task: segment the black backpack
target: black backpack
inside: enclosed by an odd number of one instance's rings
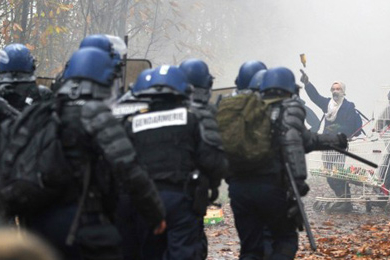
[[[12,214],[20,214],[25,215],[37,212],[53,203],[60,197],[67,186],[72,180],[72,173],[64,155],[60,138],[59,133],[61,122],[57,112],[57,102],[51,100],[27,107],[16,119],[3,122],[0,129],[0,198],[5,202],[7,213]]]

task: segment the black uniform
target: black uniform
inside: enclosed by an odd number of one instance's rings
[[[193,172],[197,170],[207,175],[211,188],[218,187],[227,165],[221,146],[221,141],[217,129],[216,121],[203,120],[198,110],[190,110],[183,106],[165,100],[150,104],[150,112],[136,116],[130,120],[127,129],[138,153],[140,162],[148,171],[150,177],[154,180],[167,211],[167,232],[159,236],[153,236],[150,232],[145,235],[143,246],[143,259],[201,259],[201,253],[199,249],[200,233],[199,219],[203,217],[206,206],[197,208],[199,201],[193,196],[197,188],[196,183],[190,181]],[[168,123],[174,119],[175,123]],[[205,202],[207,206],[207,193]]]
[[[34,81],[28,82],[11,82],[3,81],[2,83],[0,78],[0,96],[6,100],[13,107],[20,111],[21,111],[27,106],[39,101],[41,101],[41,97],[39,92],[38,87]]]
[[[2,122],[6,119],[12,118],[16,117],[19,113],[19,111],[18,111],[10,105],[9,104],[6,100],[0,97],[0,122]]]
[[[247,173],[234,173],[229,182],[229,193],[231,200],[231,205],[235,219],[235,223],[241,242],[240,259],[263,259],[265,242],[264,231],[265,227],[268,235],[272,240],[272,251],[271,259],[293,259],[298,248],[298,235],[296,231],[296,225],[293,219],[287,217],[287,212],[290,206],[290,202],[287,194],[288,186],[287,177],[284,161],[289,163],[297,183],[303,193],[306,188],[304,181],[306,177],[305,149],[301,133],[304,131],[305,112],[303,106],[295,99],[287,99],[272,105],[271,119],[273,123],[273,141],[274,156],[264,163],[262,167],[255,172]]]
[[[243,173],[235,171],[229,181],[229,193],[231,200],[231,205],[235,219],[235,223],[241,242],[241,248],[240,259],[263,259],[266,248],[269,259],[293,259],[298,248],[298,240],[296,216],[288,216],[288,211],[295,206],[291,199],[291,190],[286,171],[285,162],[289,165],[301,196],[305,196],[310,189],[305,182],[307,176],[305,154],[314,150],[325,150],[330,149],[330,144],[344,148],[348,145],[345,135],[340,137],[328,134],[320,135],[308,131],[304,126],[305,112],[303,104],[294,96],[272,105],[270,114],[272,125],[272,140],[273,154],[272,158],[264,162],[261,168],[256,171]],[[268,247],[271,238],[271,251]]]
[[[51,242],[69,259],[123,259],[122,249],[120,245],[121,239],[119,234],[112,224],[111,216],[115,208],[116,194],[121,190],[130,194],[136,207],[151,227],[156,227],[163,219],[163,207],[153,184],[145,171],[137,162],[137,155],[123,128],[112,115],[110,110],[102,101],[80,98],[72,100],[65,95],[60,107],[60,116],[63,126],[61,130],[61,137],[65,155],[74,173],[74,181],[60,201],[41,214],[27,218],[26,222],[27,226],[42,235]],[[74,246],[64,244],[78,208],[78,201],[83,191],[84,177],[90,172],[90,184],[77,231]]]

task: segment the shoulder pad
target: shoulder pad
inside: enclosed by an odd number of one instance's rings
[[[282,122],[285,127],[290,128],[292,127],[302,131],[305,128],[304,123],[306,116],[306,112],[302,103],[300,103],[296,98],[293,98],[289,99],[283,100],[282,104],[283,108],[282,118]]]
[[[105,159],[114,166],[125,165],[129,166],[135,157],[135,151],[132,144],[128,138],[123,127],[112,114],[110,109],[101,101],[88,101],[83,107],[81,113],[81,121],[86,131],[92,135],[104,154]]]
[[[201,137],[204,142],[210,145],[222,150],[222,140],[219,132],[218,125],[218,124],[213,113],[204,107],[199,107],[201,108],[192,108],[191,110],[196,116],[199,122],[200,130]]]
[[[116,120],[112,114],[110,109],[101,101],[89,101],[82,107],[81,116],[81,121],[85,129],[89,134],[93,134],[106,126],[110,125],[114,120],[116,123]]]

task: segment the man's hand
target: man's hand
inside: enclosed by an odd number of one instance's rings
[[[305,72],[301,69],[300,68],[300,73],[301,71],[302,75],[300,79],[301,82],[306,85],[307,84],[309,83],[309,78]]]
[[[306,182],[303,180],[295,180],[296,185],[298,189],[300,196],[302,197],[306,195],[310,189]]]
[[[161,234],[165,231],[166,227],[166,221],[164,220],[162,220],[158,226],[154,229],[154,233],[155,235],[159,235]]]

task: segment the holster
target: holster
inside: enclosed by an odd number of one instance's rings
[[[188,186],[192,187],[192,195],[191,193],[193,200],[193,211],[194,211],[196,215],[203,217],[206,213],[207,208],[209,201],[208,195],[209,183],[209,179],[204,175],[198,172],[191,175],[196,175],[197,173],[197,178],[193,178],[193,177],[190,179],[190,185]]]

